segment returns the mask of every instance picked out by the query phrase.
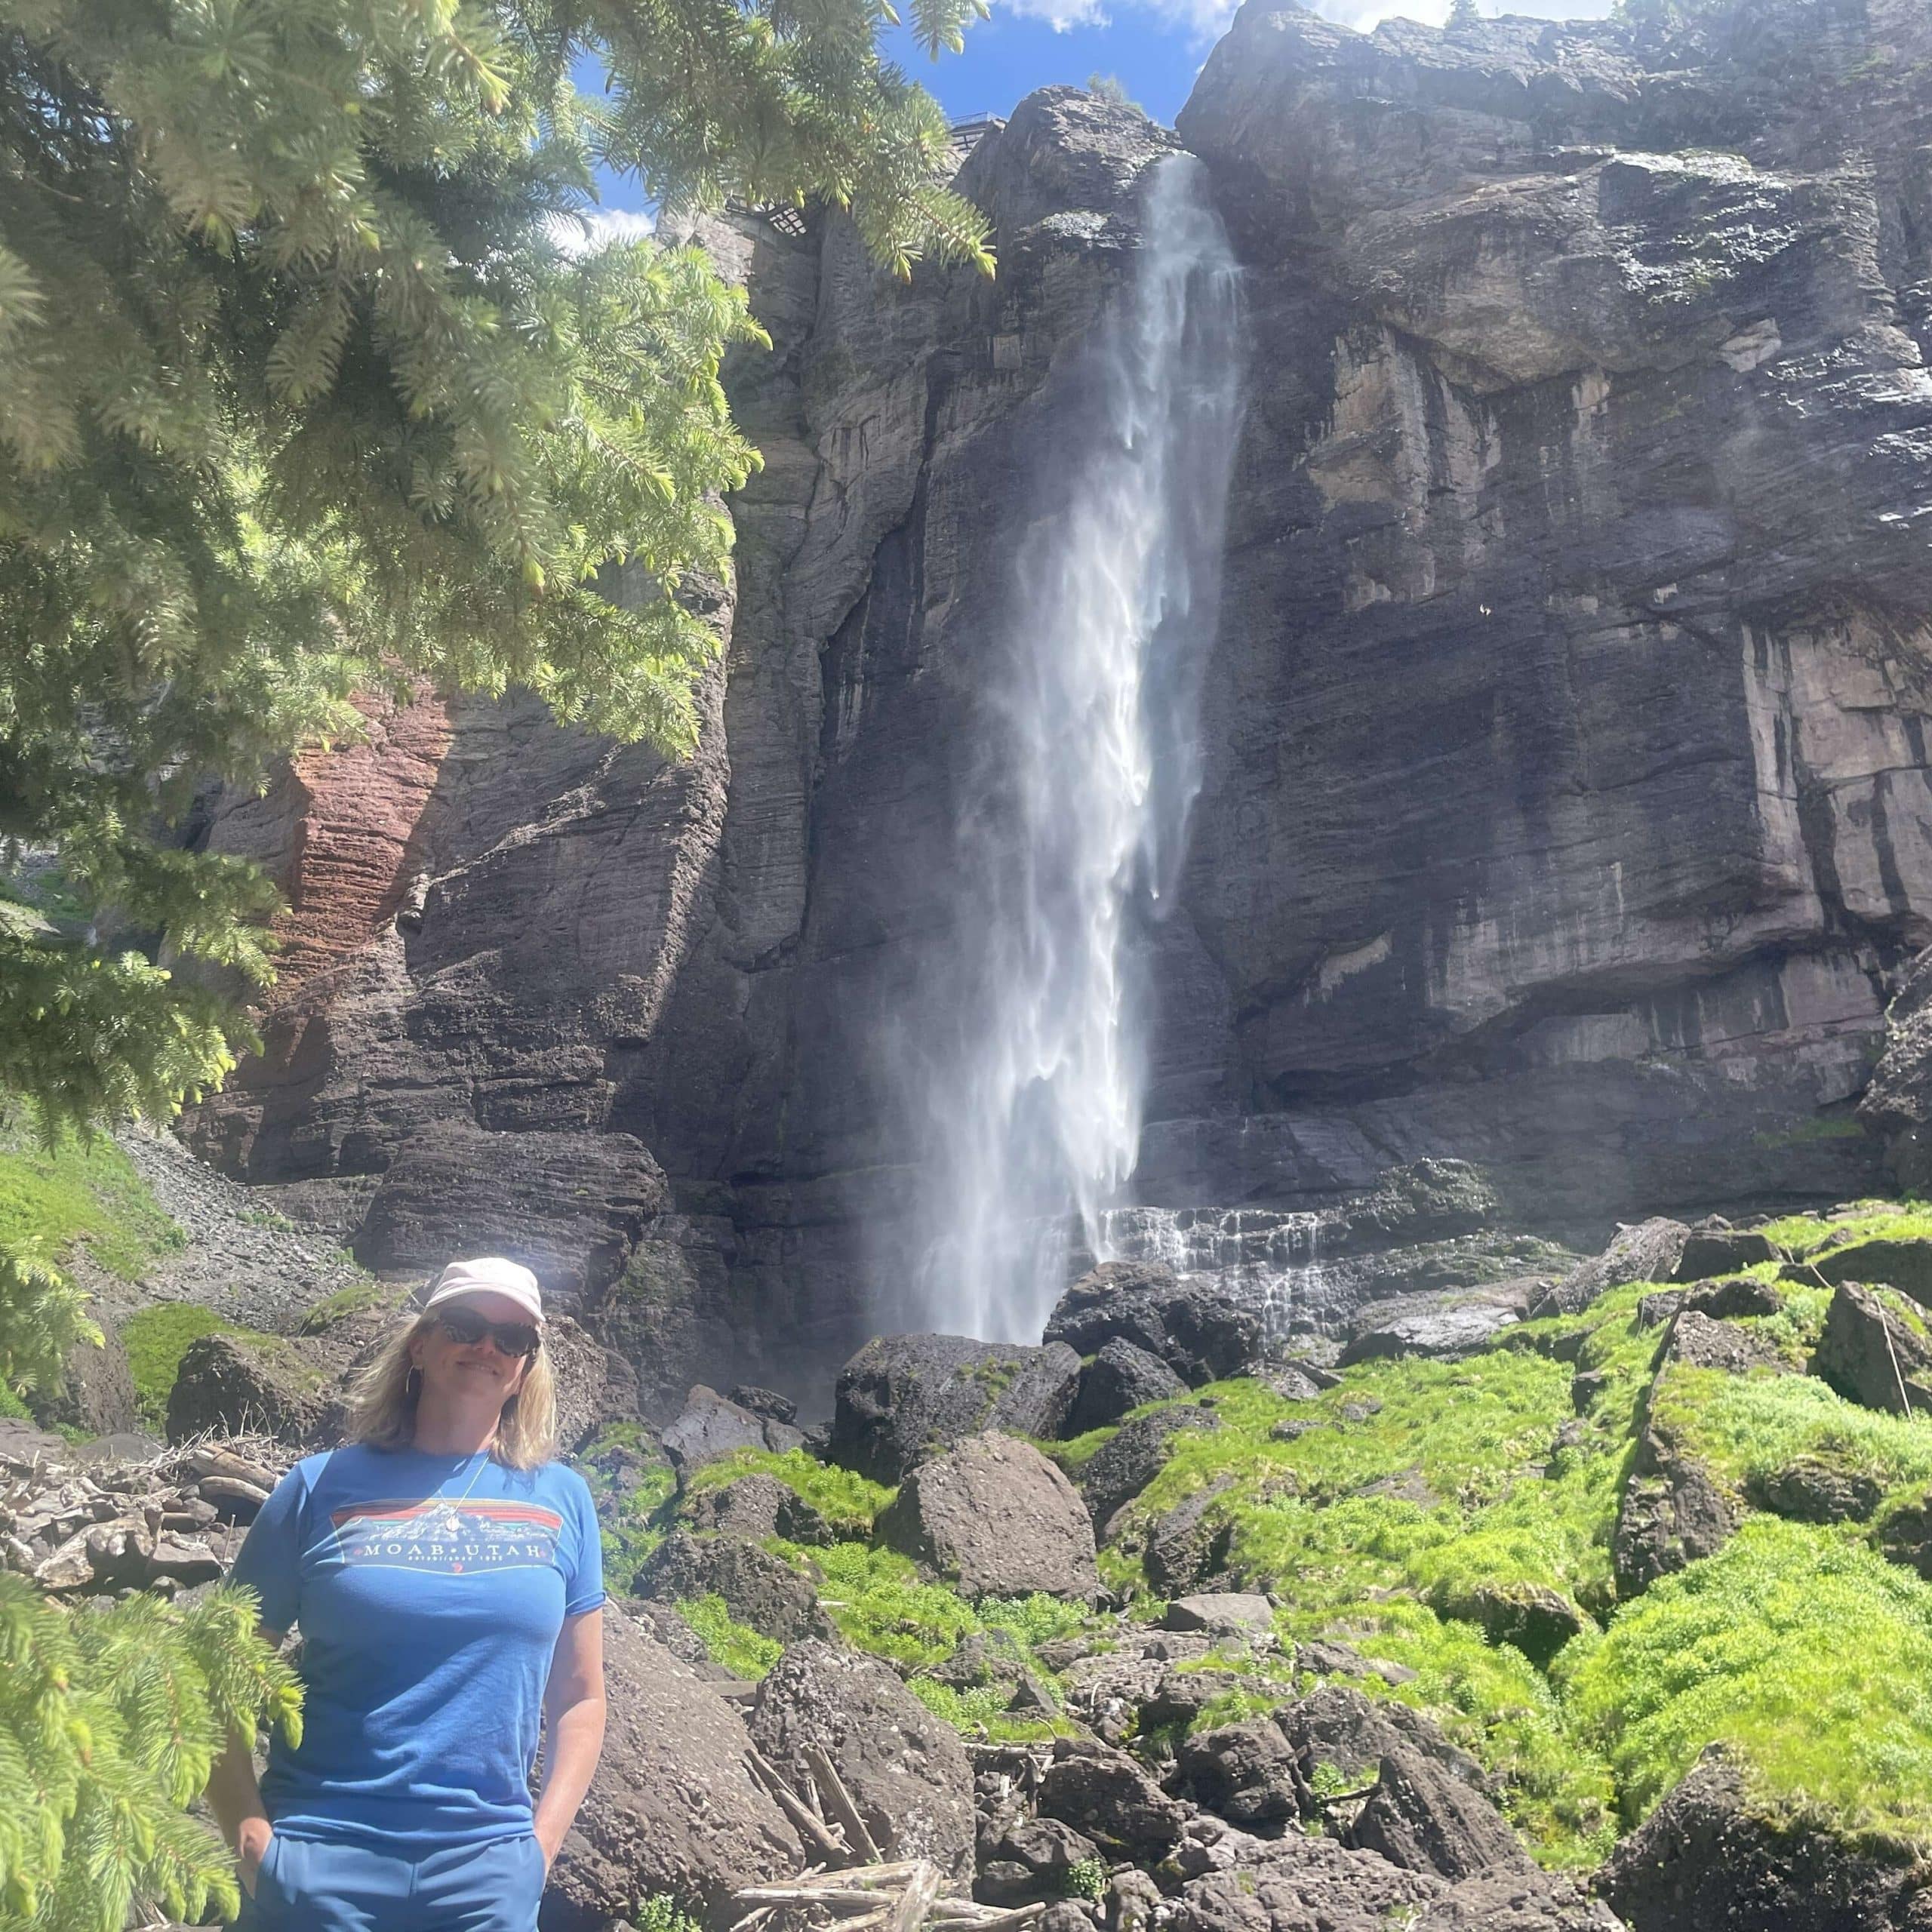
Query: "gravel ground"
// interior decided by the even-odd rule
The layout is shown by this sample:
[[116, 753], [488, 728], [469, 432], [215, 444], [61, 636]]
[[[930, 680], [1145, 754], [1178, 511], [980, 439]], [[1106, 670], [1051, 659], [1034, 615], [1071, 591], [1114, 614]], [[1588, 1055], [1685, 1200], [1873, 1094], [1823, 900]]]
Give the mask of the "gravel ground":
[[244, 1325], [272, 1332], [288, 1332], [315, 1302], [367, 1276], [346, 1251], [262, 1207], [248, 1190], [189, 1154], [171, 1134], [137, 1127], [122, 1130], [115, 1136], [161, 1205], [189, 1238], [183, 1248], [158, 1258], [135, 1284], [113, 1280], [78, 1256], [71, 1270], [108, 1309], [125, 1309], [161, 1300], [193, 1301]]

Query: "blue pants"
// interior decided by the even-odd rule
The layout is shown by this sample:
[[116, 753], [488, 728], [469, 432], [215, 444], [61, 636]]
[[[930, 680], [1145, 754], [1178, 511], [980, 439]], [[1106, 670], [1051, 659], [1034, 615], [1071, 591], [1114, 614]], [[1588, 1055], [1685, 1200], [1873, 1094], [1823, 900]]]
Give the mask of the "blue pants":
[[257, 1878], [254, 1898], [245, 1898], [235, 1932], [534, 1932], [546, 1875], [541, 1847], [531, 1833], [485, 1844], [442, 1848], [414, 1860], [346, 1843], [285, 1838], [278, 1832], [272, 1836]]

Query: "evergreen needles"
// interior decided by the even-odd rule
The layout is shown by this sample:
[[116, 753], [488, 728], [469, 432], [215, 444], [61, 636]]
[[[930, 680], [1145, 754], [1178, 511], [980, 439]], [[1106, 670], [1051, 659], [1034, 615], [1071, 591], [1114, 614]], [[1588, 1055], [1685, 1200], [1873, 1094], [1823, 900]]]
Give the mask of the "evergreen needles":
[[231, 1916], [238, 1903], [232, 1861], [217, 1838], [183, 1809], [200, 1791], [232, 1725], [251, 1733], [262, 1715], [299, 1737], [300, 1694], [294, 1672], [254, 1636], [255, 1604], [248, 1593], [223, 1589], [183, 1610], [138, 1593], [114, 1604], [65, 1605], [43, 1598], [23, 1579], [0, 1574], [0, 1932], [121, 1932], [137, 1905], [194, 1921], [213, 1903]]

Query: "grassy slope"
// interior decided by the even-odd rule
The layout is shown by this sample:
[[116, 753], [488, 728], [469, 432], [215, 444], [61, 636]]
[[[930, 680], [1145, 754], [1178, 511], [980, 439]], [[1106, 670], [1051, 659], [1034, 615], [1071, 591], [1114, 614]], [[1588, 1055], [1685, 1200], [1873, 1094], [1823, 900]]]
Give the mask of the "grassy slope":
[[21, 1122], [0, 1121], [0, 1243], [35, 1240], [57, 1260], [79, 1243], [109, 1273], [131, 1281], [157, 1255], [183, 1245], [183, 1233], [154, 1200], [124, 1152], [106, 1134], [84, 1142], [70, 1134], [50, 1149], [41, 1143]]

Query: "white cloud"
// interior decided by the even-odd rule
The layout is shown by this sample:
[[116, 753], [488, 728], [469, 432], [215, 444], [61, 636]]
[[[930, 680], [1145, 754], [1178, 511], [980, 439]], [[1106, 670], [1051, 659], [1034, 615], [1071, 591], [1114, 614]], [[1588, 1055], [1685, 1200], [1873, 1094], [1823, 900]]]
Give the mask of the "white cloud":
[[654, 232], [655, 217], [651, 212], [608, 209], [587, 209], [576, 214], [552, 215], [549, 223], [552, 238], [562, 251], [574, 259], [594, 253], [614, 243], [626, 243], [648, 238]]
[[[1150, 17], [1167, 26], [1180, 27], [1204, 43], [1220, 36], [1231, 23], [1239, 0], [1113, 0], [1125, 26], [1131, 16]], [[1314, 0], [1315, 10], [1326, 17], [1365, 32], [1389, 18], [1404, 17], [1438, 27], [1446, 21], [1451, 0]], [[1057, 32], [1115, 24], [1103, 0], [999, 0], [1005, 10], [1017, 16], [1047, 21]], [[1548, 18], [1598, 18], [1608, 14], [1613, 0], [1486, 0], [1483, 11], [1494, 15], [1512, 14]]]

